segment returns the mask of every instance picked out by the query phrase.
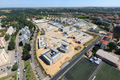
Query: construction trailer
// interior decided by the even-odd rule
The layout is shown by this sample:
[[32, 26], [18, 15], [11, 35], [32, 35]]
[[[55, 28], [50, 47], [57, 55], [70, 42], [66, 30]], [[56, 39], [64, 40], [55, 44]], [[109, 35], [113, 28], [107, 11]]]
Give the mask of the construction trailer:
[[72, 27], [68, 27], [70, 28], [66, 31], [63, 32], [66, 34], [68, 34], [76, 31], [76, 28]]
[[79, 31], [81, 32], [79, 32], [76, 34], [72, 35], [72, 38], [75, 39], [79, 38], [79, 37], [83, 36], [83, 32]]
[[62, 41], [70, 44], [72, 43], [66, 40], [67, 39], [62, 39]]
[[61, 24], [55, 24], [55, 27], [60, 28], [64, 26]]
[[87, 41], [93, 37], [89, 35], [86, 36], [76, 41], [77, 43], [81, 44]]

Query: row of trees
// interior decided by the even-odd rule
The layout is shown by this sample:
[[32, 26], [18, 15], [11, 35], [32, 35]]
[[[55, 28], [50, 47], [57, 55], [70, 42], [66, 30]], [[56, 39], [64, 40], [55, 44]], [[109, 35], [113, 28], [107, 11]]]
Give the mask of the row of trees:
[[23, 48], [23, 54], [22, 52], [23, 56], [23, 60], [27, 60], [31, 58], [31, 56], [29, 52], [31, 49], [31, 48], [30, 44], [25, 44], [25, 46]]
[[5, 37], [5, 41], [8, 41], [10, 39], [10, 35], [8, 34], [6, 34]]
[[92, 21], [92, 23], [97, 24], [95, 25], [101, 26], [101, 25], [106, 27], [102, 29], [105, 29], [103, 30], [109, 31], [109, 27], [103, 22], [97, 19], [93, 18], [91, 19]]
[[110, 42], [105, 49], [107, 51], [113, 52], [119, 55], [120, 55], [120, 49], [118, 48], [116, 43], [114, 42]]

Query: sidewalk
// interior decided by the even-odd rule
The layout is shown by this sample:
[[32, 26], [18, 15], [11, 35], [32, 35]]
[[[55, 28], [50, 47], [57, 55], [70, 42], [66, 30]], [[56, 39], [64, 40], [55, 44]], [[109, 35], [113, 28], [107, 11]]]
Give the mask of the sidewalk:
[[90, 76], [88, 80], [94, 80], [93, 77], [94, 79], [94, 75], [95, 77], [101, 68], [104, 62], [102, 61], [97, 67], [96, 69], [91, 76]]

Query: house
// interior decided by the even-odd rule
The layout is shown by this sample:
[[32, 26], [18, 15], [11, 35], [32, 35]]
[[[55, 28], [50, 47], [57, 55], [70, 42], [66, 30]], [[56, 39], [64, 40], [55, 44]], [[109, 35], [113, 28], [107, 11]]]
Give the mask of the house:
[[101, 38], [99, 45], [100, 43], [100, 49], [104, 49], [106, 46], [111, 40], [113, 36], [113, 34], [109, 32], [107, 35], [106, 34], [102, 40]]
[[69, 47], [69, 46], [65, 44], [61, 44], [61, 46], [57, 48], [60, 52], [65, 53], [68, 51]]
[[6, 63], [7, 63], [8, 59], [8, 55], [6, 53], [5, 49], [0, 49], [0, 65], [2, 65]]
[[91, 53], [93, 52], [89, 51], [84, 54], [88, 57], [89, 57], [93, 54]]
[[5, 47], [6, 46], [6, 42], [4, 38], [5, 37], [0, 37], [0, 47]]
[[61, 57], [61, 53], [58, 52], [58, 51], [51, 48], [49, 50], [41, 54], [41, 58], [48, 64], [50, 65], [54, 63], [56, 63], [57, 60]]
[[107, 46], [108, 42], [108, 41], [101, 39], [100, 42], [100, 49], [103, 49]]
[[117, 67], [118, 66], [117, 63], [119, 60], [119, 58], [117, 56], [110, 52], [107, 52], [101, 49], [100, 49], [96, 52], [96, 56], [101, 59], [105, 62], [113, 66]]
[[12, 26], [10, 26], [7, 31], [6, 34], [12, 35], [14, 30]]

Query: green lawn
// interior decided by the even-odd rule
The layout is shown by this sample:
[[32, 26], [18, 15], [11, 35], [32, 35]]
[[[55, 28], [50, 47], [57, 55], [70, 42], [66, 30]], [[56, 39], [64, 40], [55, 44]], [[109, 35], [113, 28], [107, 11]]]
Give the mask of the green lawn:
[[30, 61], [28, 60], [26, 61], [24, 61], [24, 66], [26, 70], [25, 75], [26, 80], [36, 80], [36, 78], [34, 74], [33, 70], [30, 64]]
[[12, 80], [17, 80], [17, 73], [16, 72], [9, 75], [1, 78], [0, 79], [1, 80], [5, 80], [12, 77]]
[[72, 67], [67, 73], [63, 76], [65, 80], [88, 80], [88, 79], [95, 69], [96, 69], [97, 65], [88, 61], [86, 58], [82, 58], [79, 62]]
[[108, 64], [104, 64], [99, 72], [96, 77], [95, 80], [120, 80], [120, 71], [109, 65]]

